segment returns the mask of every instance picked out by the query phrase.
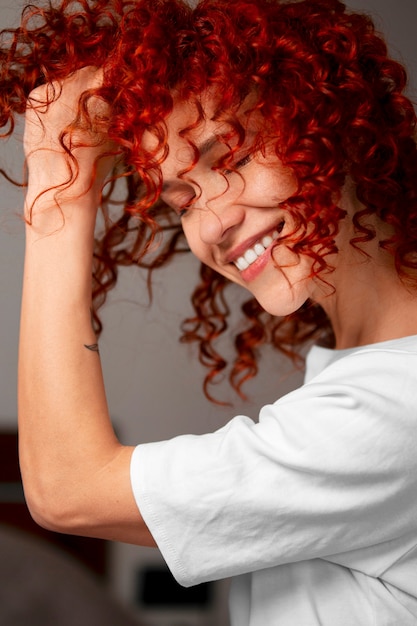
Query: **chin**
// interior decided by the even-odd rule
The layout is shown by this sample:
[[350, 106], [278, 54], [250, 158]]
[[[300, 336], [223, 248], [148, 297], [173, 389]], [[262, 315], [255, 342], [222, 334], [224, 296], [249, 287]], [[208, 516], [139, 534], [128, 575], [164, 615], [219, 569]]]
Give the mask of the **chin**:
[[306, 301], [312, 298], [311, 281], [302, 279], [292, 283], [287, 279], [277, 281], [275, 274], [274, 280], [262, 283], [256, 286], [252, 285], [251, 292], [263, 309], [272, 316], [283, 317], [293, 314], [297, 311], [304, 305]]
[[271, 315], [277, 317], [284, 317], [292, 314], [302, 307], [304, 303], [308, 300], [308, 298], [289, 300], [276, 295], [276, 298], [267, 297], [262, 298], [255, 295], [256, 300], [265, 311]]

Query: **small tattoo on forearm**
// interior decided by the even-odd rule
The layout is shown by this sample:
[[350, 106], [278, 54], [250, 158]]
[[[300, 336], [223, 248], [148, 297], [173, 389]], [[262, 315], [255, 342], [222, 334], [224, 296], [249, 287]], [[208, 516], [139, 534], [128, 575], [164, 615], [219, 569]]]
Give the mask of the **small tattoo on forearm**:
[[84, 347], [89, 350], [93, 352], [95, 352], [99, 353], [99, 347], [97, 343], [89, 345], [85, 344], [84, 343]]

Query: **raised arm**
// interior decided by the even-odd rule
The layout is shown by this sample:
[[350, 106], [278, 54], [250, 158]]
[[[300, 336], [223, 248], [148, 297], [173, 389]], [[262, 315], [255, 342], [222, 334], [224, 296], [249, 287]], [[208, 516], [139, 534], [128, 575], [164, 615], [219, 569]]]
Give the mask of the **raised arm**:
[[27, 227], [19, 361], [19, 439], [21, 468], [26, 498], [31, 514], [38, 523], [52, 530], [154, 546], [153, 540], [139, 513], [131, 491], [129, 469], [132, 448], [122, 446], [115, 436], [108, 413], [99, 354], [95, 349], [96, 338], [91, 325], [91, 289], [94, 228], [101, 186], [112, 164], [112, 157], [101, 159], [92, 185], [92, 174], [96, 157], [110, 148], [100, 140], [95, 147], [75, 148], [74, 153], [79, 165], [79, 174], [68, 188], [56, 189], [69, 178], [68, 160], [58, 141], [60, 133], [74, 118], [80, 95], [85, 90], [98, 85], [101, 73], [85, 67], [64, 83], [59, 97], [46, 108], [37, 106], [51, 87], [43, 87], [32, 93], [28, 105], [25, 136], [25, 148], [29, 170], [29, 184], [25, 208]]

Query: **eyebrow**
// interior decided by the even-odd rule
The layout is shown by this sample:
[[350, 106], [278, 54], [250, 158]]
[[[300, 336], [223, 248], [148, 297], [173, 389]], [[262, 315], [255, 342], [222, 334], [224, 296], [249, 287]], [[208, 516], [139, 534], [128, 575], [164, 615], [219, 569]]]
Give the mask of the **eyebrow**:
[[[199, 144], [195, 145], [196, 150], [197, 150], [200, 157], [208, 154], [217, 144], [222, 143], [221, 139], [226, 137], [226, 133], [222, 135], [222, 134], [215, 133]], [[167, 180], [169, 181], [164, 182], [161, 189], [161, 193], [167, 191], [174, 183], [174, 181]], [[245, 134], [250, 136], [256, 135], [256, 131], [252, 131], [247, 129]]]
[[[221, 140], [227, 139], [228, 133], [219, 134], [215, 133], [207, 139], [200, 144], [195, 146], [200, 156], [203, 156], [211, 151], [212, 148], [218, 143], [225, 143]], [[258, 132], [254, 129], [246, 128], [245, 131], [245, 141], [246, 138], [255, 136]]]
[[223, 135], [214, 134], [206, 140], [201, 143], [201, 144], [196, 146], [198, 152], [200, 156], [203, 156], [210, 152], [217, 143], [221, 143], [220, 139]]
[[[198, 152], [199, 156], [201, 157], [209, 153], [214, 147], [214, 146], [220, 142], [221, 135], [217, 134], [213, 134], [213, 135], [209, 137], [200, 144], [194, 146]], [[161, 192], [167, 191], [167, 189], [173, 185], [173, 181], [169, 181], [164, 182], [162, 186]]]

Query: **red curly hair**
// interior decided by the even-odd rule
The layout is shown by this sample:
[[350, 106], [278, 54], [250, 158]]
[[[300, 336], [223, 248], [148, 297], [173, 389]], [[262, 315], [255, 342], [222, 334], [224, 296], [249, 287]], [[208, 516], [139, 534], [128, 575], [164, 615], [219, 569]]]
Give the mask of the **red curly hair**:
[[[104, 234], [96, 241], [93, 292], [96, 310], [104, 303], [108, 290], [115, 285], [119, 266], [136, 264], [152, 272], [188, 250], [178, 219], [161, 201], [160, 155], [168, 152], [165, 118], [173, 109], [173, 96], [195, 103], [196, 117], [193, 127], [202, 121], [204, 114], [198, 100], [208, 88], [217, 94], [217, 118], [227, 120], [240, 145], [245, 134], [236, 114], [247, 95], [256, 94], [255, 109], [262, 114], [269, 136], [274, 136], [276, 155], [294, 172], [299, 189], [285, 204], [297, 220], [297, 234], [290, 243], [296, 253], [314, 255], [314, 274], [323, 277], [330, 268], [326, 258], [336, 251], [335, 239], [343, 213], [336, 201], [348, 176], [363, 207], [354, 217], [357, 236], [351, 243], [356, 246], [375, 237], [367, 216], [376, 216], [391, 227], [392, 235], [379, 244], [393, 255], [399, 275], [415, 288], [417, 263], [417, 152], [415, 139], [416, 117], [412, 102], [403, 94], [408, 80], [403, 66], [388, 57], [386, 45], [369, 16], [351, 12], [338, 0], [202, 0], [194, 9], [180, 0], [63, 0], [59, 5], [30, 5], [24, 10], [20, 27], [1, 32], [0, 123], [6, 136], [13, 132], [15, 116], [24, 113], [28, 94], [38, 84], [63, 79], [82, 66], [91, 65], [104, 68], [104, 83], [98, 94], [110, 105], [109, 136], [121, 149], [116, 178], [125, 180], [126, 196], [111, 212]], [[297, 361], [300, 346], [324, 334], [329, 344], [334, 340], [328, 319], [320, 306], [307, 302], [299, 311], [283, 319], [272, 318], [252, 298], [241, 307], [244, 321], [235, 334], [236, 357], [230, 365], [220, 356], [215, 342], [228, 328], [227, 280], [211, 269], [201, 266], [201, 279], [192, 296], [195, 315], [183, 323], [183, 342], [198, 342], [200, 359], [209, 369], [203, 388], [210, 397], [209, 387], [229, 367], [229, 382], [240, 394], [243, 383], [257, 373], [258, 350], [266, 342]], [[153, 133], [158, 143], [152, 154], [141, 146], [144, 131]], [[112, 201], [114, 183], [102, 199], [106, 212]], [[100, 333], [101, 323], [95, 313], [96, 330]]]

